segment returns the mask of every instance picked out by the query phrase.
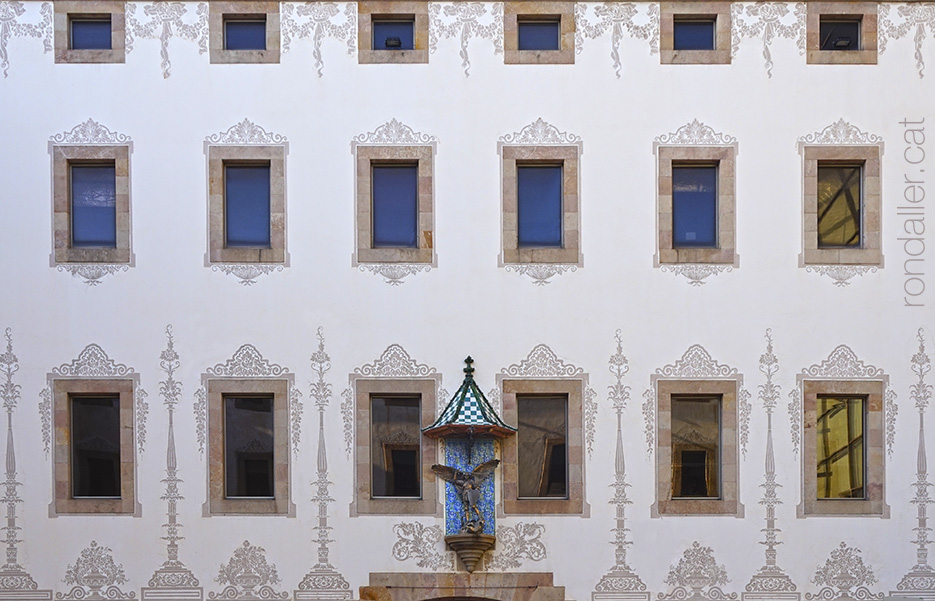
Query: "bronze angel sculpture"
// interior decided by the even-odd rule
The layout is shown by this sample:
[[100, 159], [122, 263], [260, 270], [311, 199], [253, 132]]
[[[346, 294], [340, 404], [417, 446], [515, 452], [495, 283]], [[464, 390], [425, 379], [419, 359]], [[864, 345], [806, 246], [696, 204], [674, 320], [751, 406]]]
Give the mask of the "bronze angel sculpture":
[[484, 527], [484, 521], [478, 507], [481, 497], [481, 484], [492, 474], [501, 461], [494, 459], [481, 464], [474, 468], [472, 472], [467, 472], [443, 465], [433, 465], [432, 470], [439, 477], [453, 484], [462, 501], [464, 508], [464, 517], [460, 533], [476, 534], [483, 533]]

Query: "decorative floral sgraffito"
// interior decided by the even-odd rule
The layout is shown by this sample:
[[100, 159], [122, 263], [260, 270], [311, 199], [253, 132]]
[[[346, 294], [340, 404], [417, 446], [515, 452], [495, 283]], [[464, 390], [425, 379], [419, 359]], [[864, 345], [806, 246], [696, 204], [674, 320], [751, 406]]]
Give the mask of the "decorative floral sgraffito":
[[296, 387], [292, 385], [289, 395], [290, 417], [290, 430], [292, 451], [294, 456], [298, 456], [300, 451], [301, 431], [301, 424], [304, 404], [301, 402], [302, 392]]
[[537, 263], [533, 264], [509, 264], [504, 267], [507, 272], [514, 272], [529, 277], [536, 286], [543, 286], [549, 284], [552, 277], [569, 272], [573, 272], [577, 271], [577, 266], [572, 264], [550, 264]]
[[211, 266], [212, 271], [218, 272], [238, 278], [241, 285], [247, 286], [251, 286], [257, 282], [258, 278], [275, 272], [279, 272], [283, 271], [283, 265], [279, 264], [267, 264], [251, 263], [249, 264], [215, 264]]
[[645, 391], [642, 396], [645, 400], [641, 406], [642, 413], [644, 421], [644, 439], [647, 446], [647, 455], [652, 457], [655, 447], [655, 429], [656, 417], [655, 413], [656, 401], [656, 391], [654, 385]]
[[465, 77], [469, 77], [470, 59], [468, 52], [468, 44], [471, 38], [476, 37], [492, 40], [495, 54], [503, 54], [503, 2], [488, 3], [482, 2], [429, 3], [430, 31], [429, 48], [431, 53], [435, 54], [439, 37], [449, 38], [458, 37], [461, 43], [460, 54]]
[[85, 599], [104, 599], [111, 600], [132, 599], [136, 597], [135, 592], [124, 593], [118, 586], [128, 582], [122, 565], [116, 563], [113, 558], [111, 549], [100, 545], [92, 540], [89, 546], [82, 551], [74, 564], [67, 567], [63, 582], [74, 587], [67, 593], [56, 593], [56, 599], [64, 601], [77, 601]]
[[925, 64], [922, 49], [924, 43], [930, 33], [935, 37], [935, 4], [918, 2], [914, 2], [896, 6], [896, 12], [900, 19], [898, 23], [892, 20], [892, 5], [883, 2], [878, 5], [878, 32], [879, 54], [884, 54], [889, 39], [899, 39], [914, 31], [913, 41], [914, 41], [916, 65], [920, 79], [924, 77]]
[[409, 523], [399, 523], [393, 526], [393, 530], [397, 537], [397, 541], [392, 547], [392, 556], [398, 561], [405, 561], [413, 558], [419, 567], [435, 570], [454, 570], [454, 554], [438, 551], [444, 534], [442, 527], [437, 525], [425, 526], [417, 521]]
[[842, 118], [837, 121], [816, 132], [798, 138], [799, 143], [809, 144], [852, 145], [882, 144], [883, 140], [879, 135], [864, 132]]
[[846, 345], [839, 345], [831, 352], [827, 358], [820, 363], [806, 368], [803, 372], [805, 376], [816, 378], [820, 377], [841, 379], [854, 378], [882, 378], [884, 374], [883, 370], [872, 365], [868, 365], [858, 358], [855, 352]]
[[342, 417], [346, 459], [350, 461], [353, 443], [353, 416], [354, 408], [353, 389], [349, 387], [342, 391], [342, 401], [340, 407]]
[[787, 411], [790, 422], [790, 438], [792, 445], [793, 455], [797, 456], [801, 445], [801, 426], [803, 419], [803, 407], [802, 396], [800, 388], [796, 386], [789, 394], [790, 401], [787, 406]]
[[47, 387], [39, 393], [40, 400], [37, 407], [40, 415], [41, 434], [45, 455], [48, 460], [51, 446], [52, 399], [51, 387]]
[[534, 145], [562, 145], [581, 144], [582, 140], [579, 136], [562, 131], [540, 118], [524, 127], [518, 132], [511, 133], [498, 138], [502, 144], [519, 145], [525, 144]]
[[129, 266], [125, 264], [99, 264], [95, 263], [87, 264], [70, 264], [61, 264], [56, 266], [57, 271], [62, 272], [66, 272], [77, 278], [82, 279], [84, 283], [90, 286], [98, 286], [106, 276], [122, 272], [128, 271]]
[[[327, 37], [346, 43], [348, 55], [354, 55], [356, 48], [357, 26], [357, 8], [355, 2], [347, 2], [342, 12], [336, 3], [328, 2], [307, 2], [296, 6], [283, 2], [281, 8], [282, 52], [290, 51], [292, 39], [312, 39], [314, 66], [319, 77], [323, 76], [323, 59], [321, 49], [323, 40]], [[340, 15], [340, 19], [334, 19]]]
[[672, 601], [690, 599], [706, 599], [710, 601], [722, 601], [738, 598], [736, 593], [725, 594], [721, 588], [730, 581], [723, 565], [717, 564], [711, 547], [702, 547], [698, 541], [694, 541], [691, 547], [685, 550], [681, 558], [677, 564], [670, 567], [665, 583], [674, 587], [669, 594], [659, 593], [657, 598], [663, 601]]
[[55, 144], [107, 145], [114, 144], [128, 144], [132, 141], [130, 137], [124, 134], [112, 130], [90, 118], [88, 120], [77, 125], [70, 130], [56, 134], [50, 137], [50, 141]]
[[24, 2], [3, 0], [0, 4], [0, 69], [4, 78], [8, 77], [10, 63], [7, 48], [8, 41], [13, 37], [29, 37], [42, 39], [45, 53], [52, 52], [53, 28], [53, 8], [51, 3], [45, 2], [41, 4], [39, 9], [41, 20], [37, 23], [21, 23], [17, 20], [26, 13]]
[[729, 378], [738, 375], [737, 369], [720, 363], [712, 357], [704, 347], [696, 344], [688, 348], [681, 358], [673, 364], [669, 364], [656, 370], [657, 374], [664, 377], [697, 378], [711, 377], [718, 378]]
[[378, 145], [431, 145], [437, 143], [437, 138], [414, 130], [394, 118], [378, 127], [373, 131], [360, 134], [353, 139], [355, 144]]
[[221, 565], [215, 581], [219, 584], [227, 586], [219, 593], [209, 592], [209, 599], [241, 600], [267, 599], [288, 599], [288, 592], [278, 592], [272, 587], [281, 582], [275, 565], [268, 563], [264, 548], [252, 545], [249, 541], [245, 541], [242, 545], [236, 549], [228, 562]]
[[880, 599], [884, 597], [883, 593], [873, 593], [867, 587], [877, 582], [871, 566], [865, 564], [861, 555], [861, 549], [854, 547], [849, 547], [843, 540], [837, 548], [832, 551], [829, 558], [816, 571], [811, 582], [822, 587], [817, 594], [806, 593], [805, 598], [809, 601], [813, 600], [828, 601], [836, 599], [854, 599], [867, 600]]
[[544, 524], [517, 522], [515, 526], [499, 526], [497, 532], [497, 550], [491, 554], [486, 555], [486, 570], [508, 570], [521, 567], [523, 559], [536, 562], [544, 560], [547, 556], [547, 550], [541, 539], [546, 530]]
[[734, 266], [721, 264], [698, 264], [683, 263], [679, 264], [665, 264], [660, 267], [661, 271], [666, 272], [670, 272], [676, 275], [685, 277], [690, 285], [697, 287], [704, 285], [707, 282], [703, 281], [710, 276], [732, 271]]
[[895, 442], [896, 428], [896, 420], [898, 412], [898, 406], [896, 402], [897, 394], [889, 387], [884, 394], [885, 432], [885, 443], [887, 454], [891, 459]]
[[359, 271], [366, 272], [383, 277], [385, 283], [395, 286], [403, 284], [406, 277], [417, 274], [423, 271], [429, 271], [432, 265], [424, 264], [395, 264], [367, 264], [358, 266]]
[[[583, 49], [585, 39], [595, 39], [604, 35], [607, 30], [611, 30], [611, 57], [617, 79], [621, 77], [622, 64], [620, 50], [620, 44], [625, 32], [631, 37], [648, 41], [650, 48], [650, 55], [659, 54], [659, 32], [660, 12], [658, 3], [640, 3], [639, 7], [645, 7], [645, 13], [640, 12], [637, 4], [624, 2], [605, 2], [592, 7], [596, 21], [591, 22], [589, 18], [589, 4], [579, 3], [575, 4], [576, 34], [576, 53], [580, 54]], [[644, 21], [637, 25], [637, 20]]]
[[182, 2], [154, 2], [143, 6], [143, 14], [149, 19], [143, 22], [137, 19], [136, 14], [137, 4], [129, 2], [126, 5], [126, 51], [128, 55], [133, 49], [134, 37], [159, 40], [162, 74], [164, 78], [170, 77], [171, 65], [168, 49], [169, 41], [172, 37], [177, 37], [197, 43], [199, 47], [199, 54], [205, 54], [208, 50], [208, 3], [198, 3], [194, 20], [182, 19], [189, 11]]
[[794, 40], [800, 55], [804, 55], [806, 31], [805, 25], [806, 13], [806, 6], [804, 2], [797, 2], [790, 12], [790, 4], [785, 2], [765, 2], [759, 1], [753, 4], [732, 3], [732, 57], [737, 55], [742, 38], [763, 38], [763, 54], [767, 76], [771, 78], [773, 65], [770, 49], [773, 40], [777, 37]]
[[205, 387], [200, 387], [195, 393], [193, 407], [193, 411], [196, 423], [196, 438], [200, 454], [204, 456], [206, 444], [207, 405], [207, 392]]
[[654, 140], [657, 144], [672, 145], [729, 145], [738, 143], [736, 138], [716, 131], [711, 127], [696, 119], [678, 128], [676, 131], [658, 136]]
[[858, 265], [808, 265], [805, 272], [814, 273], [831, 278], [835, 286], [840, 287], [845, 287], [851, 284], [850, 280], [856, 276], [862, 276], [868, 273], [875, 273], [879, 270], [876, 266]]
[[209, 135], [205, 140], [207, 144], [218, 145], [282, 145], [288, 142], [287, 138], [280, 134], [268, 131], [246, 118], [244, 120], [232, 126], [225, 131]]
[[264, 358], [253, 344], [245, 344], [237, 349], [231, 358], [205, 370], [210, 377], [280, 377], [289, 373], [289, 369], [285, 367], [271, 362]]
[[378, 359], [372, 363], [363, 365], [354, 370], [354, 375], [365, 377], [384, 377], [388, 378], [409, 377], [425, 377], [435, 373], [434, 369], [425, 364], [417, 363], [400, 344], [391, 344], [384, 351]]

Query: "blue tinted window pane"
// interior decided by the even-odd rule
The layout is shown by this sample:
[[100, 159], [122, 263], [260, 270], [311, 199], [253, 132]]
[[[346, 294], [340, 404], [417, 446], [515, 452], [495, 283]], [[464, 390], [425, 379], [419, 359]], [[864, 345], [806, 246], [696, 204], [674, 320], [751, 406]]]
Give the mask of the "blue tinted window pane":
[[227, 20], [225, 23], [225, 49], [230, 50], [266, 50], [266, 24], [265, 20]]
[[116, 212], [115, 167], [111, 165], [96, 165], [92, 166], [71, 166], [71, 197], [72, 247], [95, 247], [116, 248]]
[[406, 21], [398, 20], [376, 20], [372, 22], [373, 42], [373, 50], [410, 50], [414, 49], [414, 22], [411, 20]]
[[708, 20], [674, 20], [674, 27], [673, 46], [675, 50], [715, 50], [715, 21], [711, 19]]
[[227, 165], [225, 169], [225, 197], [226, 247], [270, 247], [270, 166], [235, 166]]
[[819, 26], [820, 34], [820, 50], [841, 51], [860, 50], [859, 37], [861, 24], [859, 20], [848, 20], [822, 19]]
[[672, 171], [673, 201], [673, 225], [674, 235], [673, 246], [678, 247], [717, 247], [717, 166], [673, 166]]
[[518, 232], [518, 246], [523, 247], [562, 247], [562, 189], [563, 169], [561, 165], [517, 166]]
[[518, 46], [519, 50], [559, 50], [560, 21], [520, 21], [518, 24]]
[[108, 19], [76, 19], [71, 21], [71, 49], [112, 49], [111, 40], [111, 21]]
[[417, 248], [418, 198], [418, 165], [374, 165], [372, 169], [372, 207], [373, 247], [400, 247]]

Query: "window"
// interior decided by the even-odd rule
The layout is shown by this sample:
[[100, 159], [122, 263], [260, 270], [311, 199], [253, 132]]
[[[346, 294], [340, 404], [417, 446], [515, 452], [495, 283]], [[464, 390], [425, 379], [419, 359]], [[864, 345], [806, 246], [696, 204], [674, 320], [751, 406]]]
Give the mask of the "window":
[[56, 63], [125, 63], [125, 3], [117, 0], [69, 0], [54, 2], [54, 38]]
[[59, 514], [132, 514], [136, 513], [133, 426], [133, 381], [119, 379], [55, 380], [53, 384], [55, 431], [62, 434], [56, 436], [55, 469], [55, 512]]
[[285, 263], [285, 149], [281, 146], [208, 146], [209, 209], [209, 261], [237, 263]]
[[804, 405], [803, 470], [803, 502], [799, 509], [799, 516], [822, 515], [883, 515], [888, 512], [884, 502], [884, 459], [882, 413], [884, 382], [871, 380], [849, 381], [827, 381], [803, 380], [802, 387]]
[[737, 423], [736, 409], [738, 382], [734, 380], [658, 380], [656, 384], [657, 392], [657, 489], [653, 515], [734, 515], [741, 518], [743, 509], [738, 500]]
[[394, 514], [439, 515], [440, 507], [437, 501], [436, 478], [430, 467], [438, 462], [436, 441], [422, 437], [421, 429], [434, 423], [436, 400], [436, 380], [392, 380], [356, 379], [356, 499], [352, 506], [352, 515], [375, 514]]
[[517, 435], [503, 439], [503, 511], [507, 514], [581, 514], [585, 512], [584, 491], [582, 397], [583, 384], [581, 380], [502, 380], [504, 422], [517, 424]]
[[274, 1], [227, 0], [209, 3], [209, 50], [210, 62], [216, 64], [249, 63], [280, 63], [280, 22], [279, 3]]
[[433, 146], [357, 146], [355, 151], [357, 164], [357, 246], [356, 261], [360, 263], [434, 263]]
[[54, 263], [78, 262], [131, 263], [129, 204], [129, 146], [87, 146], [53, 145], [52, 149], [54, 229]]
[[574, 2], [550, 1], [530, 3], [515, 1], [507, 1], [504, 7], [504, 64], [574, 64], [574, 41], [575, 31]]
[[358, 60], [360, 64], [393, 63], [428, 63], [428, 44], [429, 32], [427, 3], [414, 0], [361, 0], [358, 4]]
[[877, 4], [872, 2], [855, 2], [837, 1], [835, 2], [807, 2], [806, 29], [806, 58], [808, 64], [877, 64]]
[[578, 159], [580, 150], [579, 146], [502, 146], [501, 148], [502, 164], [502, 201], [503, 207], [502, 232], [503, 250], [502, 259], [504, 263], [580, 263], [579, 237]]
[[724, 263], [736, 265], [738, 261], [735, 251], [734, 178], [736, 148], [732, 146], [658, 146], [658, 175], [657, 207], [658, 213], [658, 263]]
[[262, 379], [236, 380], [207, 380], [208, 408], [209, 478], [208, 512], [213, 515], [236, 514], [290, 514], [290, 499], [288, 443], [288, 408], [289, 384], [288, 380]]
[[879, 146], [857, 146], [839, 147], [830, 146], [803, 146], [805, 177], [804, 251], [803, 264], [859, 264], [882, 265], [881, 238], [880, 152]]
[[730, 2], [683, 1], [685, 2], [662, 2], [660, 6], [660, 63], [665, 64], [729, 64], [731, 60], [731, 27]]

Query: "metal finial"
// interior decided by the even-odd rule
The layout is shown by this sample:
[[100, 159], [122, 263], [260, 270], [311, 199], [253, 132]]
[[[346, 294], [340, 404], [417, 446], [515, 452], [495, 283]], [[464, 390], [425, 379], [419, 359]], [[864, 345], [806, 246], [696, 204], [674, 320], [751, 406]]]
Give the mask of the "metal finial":
[[472, 364], [474, 361], [470, 355], [464, 359], [466, 366], [463, 370], [467, 376], [472, 376], [474, 369], [472, 366]]

